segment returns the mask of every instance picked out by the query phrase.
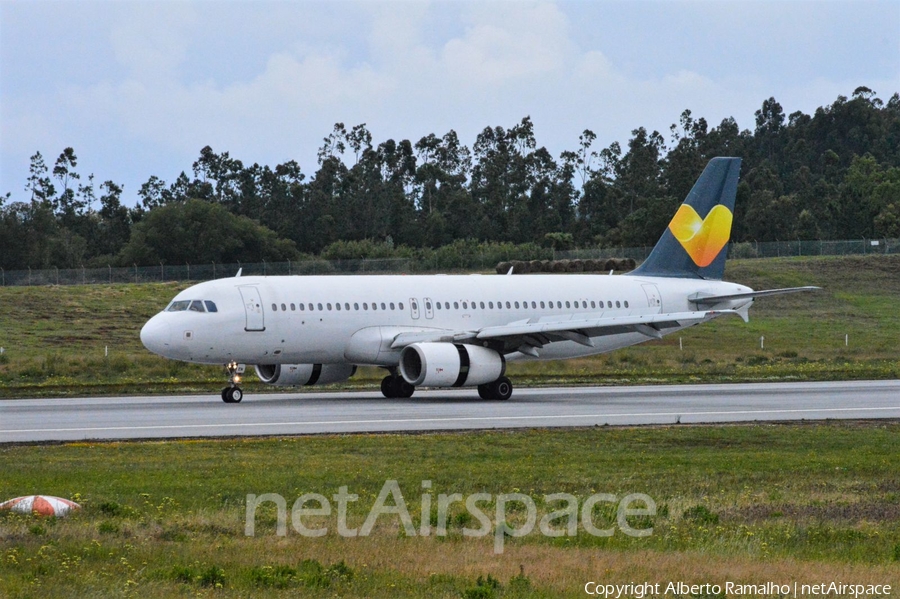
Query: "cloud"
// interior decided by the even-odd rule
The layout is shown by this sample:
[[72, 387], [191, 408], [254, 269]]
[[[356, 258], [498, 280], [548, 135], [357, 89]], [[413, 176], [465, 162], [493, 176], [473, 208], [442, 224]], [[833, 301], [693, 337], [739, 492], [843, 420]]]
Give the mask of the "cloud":
[[[731, 115], [744, 127], [752, 127], [752, 114], [765, 98], [775, 95], [787, 110], [810, 111], [865, 83], [886, 99], [900, 88], [900, 76], [870, 77], [864, 61], [854, 59], [844, 35], [834, 40], [844, 71], [808, 76], [767, 66], [773, 54], [759, 45], [758, 31], [746, 31], [741, 22], [763, 23], [773, 4], [747, 6], [733, 3], [615, 4], [524, 2], [468, 3], [243, 3], [87, 3], [79, 20], [79, 35], [91, 42], [78, 48], [77, 72], [41, 72], [48, 78], [19, 93], [3, 79], [5, 94], [1, 113], [3, 177], [8, 177], [10, 155], [22, 164], [37, 147], [50, 154], [72, 144], [81, 155], [99, 153], [103, 178], [127, 179], [132, 191], [153, 173], [169, 180], [188, 167], [205, 144], [248, 162], [271, 164], [296, 158], [308, 174], [316, 168], [316, 150], [335, 122], [367, 123], [377, 143], [389, 137], [411, 139], [455, 129], [469, 146], [483, 126], [512, 126], [527, 114], [533, 117], [538, 142], [556, 153], [574, 147], [583, 128], [595, 130], [598, 146], [625, 140], [639, 125], [665, 132], [686, 107], [714, 124]], [[802, 41], [823, 49], [840, 13], [831, 5], [804, 30]], [[792, 45], [791, 28], [780, 24], [773, 31], [777, 39], [764, 41], [785, 56], [806, 52]], [[30, 60], [5, 41], [2, 61]], [[807, 7], [792, 7], [791, 14], [809, 14]], [[66, 51], [50, 43], [48, 55]], [[89, 77], [84, 64], [99, 65]]]

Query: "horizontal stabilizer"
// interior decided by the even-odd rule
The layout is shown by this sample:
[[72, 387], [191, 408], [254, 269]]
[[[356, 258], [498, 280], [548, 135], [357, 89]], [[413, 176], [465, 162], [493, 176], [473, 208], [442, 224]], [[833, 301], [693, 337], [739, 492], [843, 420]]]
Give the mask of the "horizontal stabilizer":
[[745, 299], [800, 292], [820, 290], [822, 287], [810, 286], [799, 287], [775, 289], [755, 291], [735, 294], [708, 296], [700, 296], [698, 295], [687, 298], [694, 303], [704, 305], [712, 305], [727, 301]]

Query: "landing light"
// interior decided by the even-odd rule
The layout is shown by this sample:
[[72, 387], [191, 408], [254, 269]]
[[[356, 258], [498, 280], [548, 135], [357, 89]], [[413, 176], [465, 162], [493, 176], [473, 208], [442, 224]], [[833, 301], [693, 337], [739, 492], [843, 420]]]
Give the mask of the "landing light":
[[235, 375], [233, 379], [234, 383], [237, 384], [241, 382], [242, 378], [240, 375]]

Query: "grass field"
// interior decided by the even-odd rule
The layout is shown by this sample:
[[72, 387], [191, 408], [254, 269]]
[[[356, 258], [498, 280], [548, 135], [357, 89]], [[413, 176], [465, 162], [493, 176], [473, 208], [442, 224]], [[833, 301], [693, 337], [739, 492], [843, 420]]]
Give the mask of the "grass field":
[[[733, 260], [727, 264], [726, 278], [758, 289], [815, 284], [824, 288], [822, 292], [758, 299], [748, 325], [737, 319], [724, 319], [685, 331], [681, 336], [670, 337], [602, 356], [577, 360], [510, 365], [509, 374], [516, 384], [623, 384], [660, 382], [896, 378], [900, 372], [900, 319], [896, 318], [900, 286], [900, 255]], [[158, 358], [145, 350], [138, 339], [141, 325], [189, 283], [0, 288], [0, 388], [0, 397], [189, 391], [215, 393], [226, 379], [218, 367], [187, 365]], [[343, 387], [376, 387], [384, 372], [374, 368], [363, 369]], [[246, 389], [251, 392], [262, 387], [250, 381]], [[765, 338], [765, 347], [760, 349], [760, 336]]]
[[[613, 428], [409, 435], [369, 435], [128, 443], [81, 443], [0, 447], [0, 498], [38, 492], [78, 499], [85, 508], [64, 519], [52, 520], [0, 513], [0, 597], [332, 596], [337, 597], [582, 597], [586, 581], [611, 583], [684, 581], [690, 584], [839, 582], [900, 585], [900, 424], [836, 423], [703, 427]], [[491, 538], [465, 538], [460, 530], [479, 526], [458, 505], [452, 509], [447, 537], [405, 535], [397, 516], [381, 516], [369, 537], [344, 538], [334, 533], [334, 518], [307, 519], [308, 526], [329, 526], [328, 535], [310, 539], [289, 528], [286, 536], [275, 535], [275, 510], [270, 503], [256, 511], [256, 536], [244, 536], [246, 494], [279, 493], [290, 503], [310, 491], [330, 497], [343, 485], [360, 498], [349, 506], [348, 525], [359, 527], [386, 480], [397, 480], [416, 527], [421, 521], [422, 480], [431, 480], [430, 494], [523, 493], [535, 499], [542, 513], [550, 508], [541, 500], [546, 493], [570, 493], [581, 501], [594, 493], [646, 493], [657, 503], [657, 515], [630, 524], [654, 530], [645, 538], [590, 536], [579, 526], [575, 537], [550, 538], [536, 533], [506, 540], [504, 552], [495, 554]], [[609, 510], [594, 512], [598, 523], [615, 521]], [[508, 520], [513, 526], [522, 515], [511, 510]]]

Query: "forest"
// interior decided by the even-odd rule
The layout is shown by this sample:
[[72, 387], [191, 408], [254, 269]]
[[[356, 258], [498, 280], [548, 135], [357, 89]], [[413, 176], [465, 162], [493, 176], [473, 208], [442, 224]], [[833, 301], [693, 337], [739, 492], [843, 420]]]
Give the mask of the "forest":
[[299, 260], [305, 257], [344, 258], [388, 257], [457, 244], [513, 244], [560, 249], [653, 245], [711, 156], [737, 156], [743, 159], [732, 237], [734, 241], [822, 240], [900, 237], [900, 93], [883, 102], [872, 89], [863, 86], [808, 115], [799, 111], [788, 115], [774, 98], [767, 98], [755, 113], [755, 129], [742, 131], [731, 117], [714, 126], [685, 109], [666, 134], [637, 127], [624, 147], [617, 142], [598, 149], [595, 134], [586, 128], [573, 148], [555, 157], [536, 141], [532, 120], [527, 116], [511, 127], [486, 127], [468, 148], [452, 130], [442, 135], [428, 134], [417, 141], [389, 139], [376, 145], [365, 123], [350, 127], [338, 122], [319, 147], [317, 170], [308, 176], [295, 160], [276, 165], [247, 165], [227, 152], [204, 147], [195, 162], [171, 183], [150, 175], [139, 191], [139, 203], [131, 208], [122, 204], [122, 185], [79, 173], [77, 152], [69, 146], [52, 163], [38, 151], [30, 159], [30, 173], [20, 192], [0, 196], [0, 267], [5, 269], [86, 267]]

